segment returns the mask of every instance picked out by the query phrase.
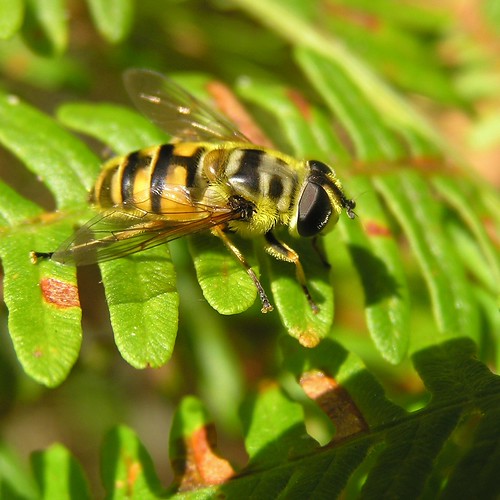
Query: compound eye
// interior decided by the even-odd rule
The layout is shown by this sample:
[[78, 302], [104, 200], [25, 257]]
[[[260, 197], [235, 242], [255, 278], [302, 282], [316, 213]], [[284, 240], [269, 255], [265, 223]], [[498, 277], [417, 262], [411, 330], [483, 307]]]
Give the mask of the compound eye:
[[325, 174], [327, 175], [332, 173], [332, 169], [322, 162], [321, 162], [317, 160], [310, 160], [309, 162], [309, 166], [312, 173], [320, 173]]
[[305, 237], [313, 236], [319, 233], [327, 224], [332, 213], [332, 206], [327, 192], [320, 185], [309, 182], [306, 186], [301, 196], [298, 206], [297, 231], [300, 236]]

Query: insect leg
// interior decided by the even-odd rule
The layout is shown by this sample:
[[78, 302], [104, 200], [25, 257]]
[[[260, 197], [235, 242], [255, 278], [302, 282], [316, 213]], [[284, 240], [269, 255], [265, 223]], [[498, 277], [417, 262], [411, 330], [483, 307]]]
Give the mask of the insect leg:
[[226, 234], [225, 234], [220, 226], [217, 226], [212, 229], [213, 233], [220, 238], [225, 245], [243, 266], [257, 288], [262, 305], [261, 312], [266, 313], [272, 311], [273, 307], [270, 303], [264, 290], [257, 276], [240, 251], [231, 241]]
[[319, 313], [319, 308], [313, 300], [308, 289], [306, 280], [303, 268], [300, 262], [298, 254], [292, 249], [277, 239], [272, 232], [267, 232], [265, 236], [267, 243], [265, 250], [276, 259], [292, 263], [296, 266], [296, 275], [299, 282], [314, 314]]
[[324, 266], [325, 268], [330, 269], [331, 267], [330, 263], [329, 263], [326, 255], [318, 239], [318, 236], [314, 236], [312, 239], [312, 246], [314, 250], [317, 254], [318, 255], [321, 262]]

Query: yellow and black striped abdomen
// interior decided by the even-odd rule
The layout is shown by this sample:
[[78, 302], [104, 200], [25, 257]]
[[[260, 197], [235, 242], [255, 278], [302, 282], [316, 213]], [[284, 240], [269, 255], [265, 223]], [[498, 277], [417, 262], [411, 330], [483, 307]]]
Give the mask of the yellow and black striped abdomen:
[[95, 185], [91, 200], [101, 208], [119, 207], [124, 210], [139, 209], [153, 214], [164, 215], [173, 220], [190, 220], [196, 212], [204, 211], [201, 207], [213, 207], [214, 211], [220, 208], [229, 209], [231, 197], [238, 197], [251, 203], [255, 207], [253, 219], [246, 221], [247, 229], [253, 234], [266, 232], [279, 221], [286, 224], [289, 219], [295, 193], [301, 181], [292, 159], [282, 154], [245, 143], [202, 143], [181, 142], [147, 148], [111, 160], [106, 164]]
[[[91, 201], [103, 209], [119, 206], [141, 209], [151, 213], [162, 214], [180, 211], [186, 212], [185, 198], [182, 189], [196, 187], [203, 192], [201, 166], [201, 159], [206, 149], [198, 143], [181, 143], [179, 144], [165, 144], [143, 149], [122, 157], [114, 158], [107, 163], [97, 181], [91, 196]], [[176, 186], [179, 202], [176, 201]]]

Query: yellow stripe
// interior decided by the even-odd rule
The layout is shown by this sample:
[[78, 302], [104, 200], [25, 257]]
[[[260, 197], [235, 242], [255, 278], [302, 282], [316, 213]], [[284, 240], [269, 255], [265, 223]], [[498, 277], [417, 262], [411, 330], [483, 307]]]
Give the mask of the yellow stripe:
[[169, 186], [186, 186], [187, 170], [182, 166], [177, 165], [172, 167], [169, 171], [166, 181], [165, 194], [170, 193], [169, 197], [164, 196], [161, 200], [161, 207], [162, 213], [183, 212], [190, 211], [190, 199], [183, 195], [184, 191], [181, 190], [169, 189]]
[[151, 167], [147, 168], [142, 168], [137, 171], [134, 181], [134, 205], [138, 208], [147, 211], [151, 211], [150, 191], [149, 187], [150, 185]]
[[189, 157], [193, 155], [199, 147], [200, 147], [201, 143], [194, 142], [183, 142], [176, 144], [173, 151], [173, 155], [184, 156], [185, 156]]

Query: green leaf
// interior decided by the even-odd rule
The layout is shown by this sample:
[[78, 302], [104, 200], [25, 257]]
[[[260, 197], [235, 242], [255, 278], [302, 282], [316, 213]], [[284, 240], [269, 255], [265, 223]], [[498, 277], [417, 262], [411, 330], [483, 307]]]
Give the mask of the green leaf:
[[170, 436], [169, 451], [170, 457], [173, 461], [187, 457], [181, 455], [184, 450], [183, 444], [179, 449], [179, 442], [188, 439], [197, 431], [201, 428], [210, 424], [212, 420], [209, 415], [202, 402], [193, 396], [188, 396], [183, 399], [178, 407], [172, 423]]
[[[426, 408], [408, 414], [394, 406], [374, 389], [372, 378], [361, 370], [353, 370], [355, 364], [347, 362], [335, 379], [343, 381], [341, 386], [334, 385], [331, 394], [322, 394], [322, 398], [331, 398], [330, 404], [333, 411], [348, 413], [343, 418], [349, 418], [349, 406], [342, 403], [342, 397], [349, 396], [352, 411], [354, 402], [363, 402], [358, 408], [370, 425], [369, 430], [354, 435], [333, 446], [327, 446], [291, 459], [281, 454], [279, 446], [273, 443], [273, 447], [282, 458], [275, 466], [258, 468], [256, 462], [251, 462], [251, 468], [221, 487], [220, 491], [229, 496], [244, 497], [248, 495], [297, 498], [304, 492], [319, 498], [337, 498], [354, 471], [371, 451], [367, 477], [358, 485], [349, 485], [352, 491], [358, 490], [356, 497], [369, 498], [395, 497], [402, 498], [419, 498], [433, 469], [434, 461], [450, 441], [450, 437], [464, 414], [488, 412], [488, 416], [479, 417], [482, 421], [474, 439], [481, 446], [492, 450], [498, 447], [500, 436], [492, 421], [500, 404], [500, 378], [490, 373], [484, 365], [475, 359], [473, 343], [466, 339], [458, 339], [421, 351], [415, 357], [415, 364], [433, 397]], [[492, 477], [500, 462], [497, 452], [481, 456], [482, 460], [475, 463], [477, 471], [490, 487], [492, 496], [498, 493], [499, 487]], [[313, 364], [327, 359], [332, 350], [324, 349], [325, 341], [317, 348], [306, 351]], [[477, 492], [487, 490], [478, 478], [474, 478], [467, 486], [468, 497], [478, 497]], [[455, 453], [450, 468], [458, 466], [457, 475], [462, 467], [462, 458]], [[437, 491], [447, 487], [446, 477], [437, 484]], [[262, 406], [269, 396], [271, 404], [271, 392], [264, 392]], [[286, 443], [287, 433], [282, 433], [279, 439]], [[479, 450], [475, 450], [465, 460], [470, 461]], [[334, 363], [340, 359], [339, 352], [332, 359]], [[283, 420], [274, 419], [278, 428]]]
[[61, 498], [82, 499], [89, 499], [91, 498], [88, 484], [81, 467], [78, 463], [62, 445], [57, 444], [51, 446], [49, 449], [42, 452], [36, 452], [31, 456], [32, 465], [41, 493], [41, 498], [46, 499], [57, 499]]
[[[484, 330], [490, 332], [496, 332], [500, 331], [500, 316], [498, 313], [498, 296], [493, 296], [482, 288], [475, 286], [473, 289], [477, 300], [480, 306], [480, 310], [481, 318], [484, 323]], [[481, 354], [486, 358], [491, 356], [493, 366], [500, 366], [500, 343], [495, 343], [492, 347], [487, 341], [483, 347]]]
[[270, 468], [284, 461], [291, 460], [296, 455], [302, 455], [317, 448], [317, 444], [306, 432], [304, 421], [304, 413], [302, 407], [297, 403], [292, 401], [276, 386], [271, 385], [266, 387], [254, 398], [248, 399], [240, 410], [245, 436], [245, 447], [250, 459], [248, 467], [252, 468], [254, 464], [260, 468]]
[[23, 33], [26, 40], [33, 50], [44, 56], [52, 56], [60, 54], [66, 49], [68, 40], [68, 22], [67, 9], [65, 0], [26, 0], [26, 21], [23, 27]]
[[[332, 398], [336, 396], [335, 387], [339, 383], [338, 392], [340, 397], [345, 390], [347, 402], [351, 399], [350, 405], [343, 401], [332, 401], [333, 406], [339, 409], [340, 414], [335, 418], [331, 418], [338, 431], [338, 422], [343, 423], [354, 421], [354, 415], [361, 415], [363, 420], [372, 427], [383, 426], [386, 421], [397, 421], [406, 414], [404, 410], [388, 400], [384, 394], [384, 389], [373, 375], [369, 373], [361, 360], [355, 354], [351, 353], [341, 346], [334, 340], [336, 334], [332, 334], [317, 346], [310, 349], [304, 349], [290, 338], [283, 338], [281, 343], [283, 350], [284, 366], [299, 380], [306, 374], [321, 371], [325, 376], [334, 378], [335, 383], [332, 389]], [[326, 390], [324, 396], [328, 396]]]
[[500, 454], [498, 444], [498, 422], [500, 418], [500, 408], [488, 413], [481, 421], [476, 431], [472, 442], [465, 454], [461, 458], [450, 476], [443, 493], [442, 498], [448, 499], [461, 498], [471, 498], [475, 496], [479, 498], [491, 497], [499, 492], [498, 475], [495, 464], [500, 463]]
[[[485, 364], [477, 360], [475, 344], [469, 338], [460, 338], [456, 340], [450, 340], [422, 350], [414, 354], [413, 358], [415, 367], [420, 374], [427, 389], [437, 397], [450, 398], [458, 397], [457, 402], [472, 401], [475, 407], [484, 411], [491, 407], [489, 398], [492, 397], [496, 400], [500, 395], [500, 377], [492, 373]], [[439, 404], [435, 399], [428, 404], [429, 409], [438, 408]]]
[[181, 403], [173, 419], [169, 442], [169, 457], [175, 474], [173, 487], [182, 491], [194, 489], [198, 486], [217, 484], [233, 475], [234, 471], [228, 462], [218, 456], [215, 449], [216, 445], [215, 429], [202, 403], [194, 397], [187, 397]]
[[[476, 269], [479, 267], [483, 269], [480, 273], [483, 275], [485, 282], [493, 293], [497, 293], [500, 281], [500, 263], [498, 259], [498, 254], [493, 242], [487, 233], [484, 222], [481, 218], [487, 212], [482, 206], [478, 209], [471, 200], [482, 198], [477, 186], [467, 180], [465, 187], [463, 182], [459, 184], [453, 180], [441, 176], [433, 178], [433, 184], [449, 205], [458, 213], [466, 227], [470, 230], [474, 238], [474, 242], [478, 245], [481, 252], [475, 259], [468, 259], [466, 263], [471, 267], [475, 265]], [[496, 197], [496, 193], [492, 193], [492, 198]], [[465, 250], [465, 247], [457, 246], [461, 248]], [[484, 191], [483, 195], [487, 195]]]
[[69, 103], [58, 107], [57, 118], [65, 125], [79, 132], [87, 134], [106, 143], [117, 154], [123, 155], [142, 148], [167, 142], [167, 136], [144, 117], [129, 109], [119, 105], [90, 103]]
[[6, 304], [9, 309], [9, 330], [19, 359], [27, 373], [40, 382], [50, 386], [58, 385], [67, 375], [77, 358], [81, 341], [81, 313], [74, 269], [45, 262], [36, 266], [31, 262], [30, 255], [31, 250], [44, 251], [53, 250], [70, 235], [79, 215], [70, 211], [86, 200], [86, 185], [90, 186], [96, 164], [95, 158], [84, 145], [59, 127], [49, 118], [11, 96], [1, 95], [0, 100], [0, 109], [3, 119], [0, 125], [0, 141], [15, 154], [35, 173], [44, 180], [53, 193], [61, 212], [52, 216], [42, 214], [36, 205], [22, 198], [4, 184], [0, 185], [0, 212], [10, 227], [4, 228], [0, 244], [0, 254], [5, 273], [4, 283]]
[[[386, 444], [387, 448], [379, 456], [375, 465], [371, 470], [363, 487], [362, 492], [362, 498], [405, 498], [416, 497], [415, 493], [421, 491], [425, 485], [425, 481], [431, 472], [435, 458], [457, 423], [460, 411], [458, 409], [453, 412], [431, 415], [414, 424], [406, 423], [402, 429], [392, 429], [388, 433]], [[401, 438], [404, 435], [413, 437], [412, 441]], [[425, 443], [426, 448], [424, 451], [419, 445]]]
[[[363, 199], [359, 212], [367, 230], [372, 232], [370, 239], [373, 243], [369, 245], [368, 240], [350, 220], [342, 225], [348, 237], [351, 251], [365, 286], [368, 325], [376, 343], [385, 358], [394, 363], [400, 362], [406, 353], [409, 337], [409, 314], [408, 291], [399, 250], [390, 235], [389, 223], [379, 203], [373, 197], [369, 200]], [[258, 85], [247, 80], [239, 88], [246, 98], [258, 104], [277, 116], [297, 155], [305, 155], [328, 159], [328, 152], [345, 161], [348, 157], [345, 150], [334, 137], [330, 123], [322, 120], [322, 116], [314, 107], [303, 102], [300, 110], [293, 101], [293, 96], [280, 87], [269, 85]], [[348, 116], [351, 124], [343, 123], [351, 130], [361, 134], [359, 141], [367, 155], [371, 147], [373, 155], [377, 156], [383, 152], [375, 152], [380, 142], [378, 134], [383, 126], [380, 119], [365, 115], [370, 105], [359, 95], [356, 99], [352, 97], [353, 87], [339, 81], [341, 71], [332, 67], [331, 63], [314, 57], [308, 53], [299, 53], [311, 79], [317, 86], [322, 82], [320, 90], [326, 99], [335, 99], [330, 106], [342, 116]], [[349, 187], [350, 192], [359, 193], [373, 190], [370, 184], [361, 179], [353, 179]], [[296, 316], [305, 317], [309, 312], [297, 304], [288, 304], [280, 308], [284, 315], [291, 311], [300, 311]], [[290, 279], [282, 288], [284, 297], [290, 302], [290, 298], [301, 295], [288, 293], [293, 284]], [[394, 144], [391, 133], [387, 132], [386, 140], [393, 145], [387, 147], [383, 157], [390, 150], [393, 156], [398, 149]], [[294, 329], [294, 322], [283, 320], [289, 329]], [[365, 131], [367, 122], [371, 128]], [[301, 325], [302, 332], [307, 327]]]
[[[438, 49], [441, 38], [446, 33], [448, 21], [444, 13], [421, 4], [407, 5], [402, 9], [396, 9], [394, 0], [384, 0], [375, 3], [364, 0], [350, 2], [336, 15], [326, 16], [324, 29], [343, 41], [347, 47], [360, 56], [389, 80], [393, 81], [396, 87], [437, 99], [444, 103], [458, 104], [460, 101], [449, 74], [449, 69], [440, 56]], [[321, 15], [321, 10], [317, 9], [316, 15]], [[363, 22], [358, 18], [359, 14], [363, 17]], [[420, 78], [423, 73], [427, 78]]]
[[242, 97], [263, 108], [279, 122], [280, 133], [288, 139], [289, 146], [298, 158], [306, 157], [329, 161], [333, 159], [337, 162], [342, 162], [348, 159], [349, 155], [331, 126], [330, 117], [307, 101], [303, 96], [296, 91], [268, 83], [262, 84], [247, 78], [243, 80], [237, 88]]
[[346, 129], [355, 146], [358, 157], [364, 160], [396, 159], [404, 156], [404, 150], [393, 133], [389, 129], [378, 112], [366, 98], [356, 84], [345, 72], [345, 68], [315, 53], [300, 49], [297, 53], [297, 58], [311, 82], [320, 93]]
[[[416, 113], [382, 80], [365, 63], [346, 47], [342, 40], [317, 29], [316, 25], [304, 16], [298, 8], [302, 3], [294, 3], [291, 9], [290, 3], [283, 0], [238, 0], [234, 2], [249, 14], [297, 48], [296, 56], [313, 83], [316, 84], [316, 77], [319, 77], [318, 86], [327, 78], [330, 84], [336, 84], [332, 80], [336, 73], [327, 74], [334, 68], [341, 70], [339, 84], [334, 86], [339, 92], [343, 83], [348, 81], [363, 93], [372, 105], [377, 107], [379, 114], [385, 116], [387, 121], [394, 127], [407, 128], [431, 139], [432, 142], [439, 142], [431, 127]], [[322, 64], [326, 61], [330, 61], [329, 70], [323, 74], [316, 74], [314, 66]], [[382, 129], [375, 132], [386, 141], [384, 148], [388, 145], [392, 148], [395, 144]], [[350, 120], [348, 115], [338, 116], [348, 124]], [[372, 142], [372, 153], [377, 153], [378, 147]], [[345, 101], [339, 108], [338, 112], [345, 108]], [[354, 138], [360, 134], [353, 128]], [[329, 100], [334, 104], [334, 96], [330, 95]], [[353, 101], [350, 106], [356, 106]]]
[[410, 336], [410, 315], [408, 286], [399, 248], [392, 233], [390, 222], [368, 179], [361, 176], [350, 180], [350, 191], [365, 194], [357, 207], [358, 221], [342, 220], [340, 225], [348, 244], [348, 249], [361, 279], [365, 296], [365, 312], [369, 329], [377, 347], [386, 360], [394, 364], [401, 362], [406, 355]]
[[315, 313], [312, 309], [300, 284], [296, 275], [295, 267], [293, 263], [277, 261], [273, 259], [267, 259], [268, 271], [271, 282], [271, 287], [281, 319], [289, 334], [306, 347], [313, 347], [329, 333], [333, 321], [334, 311], [333, 290], [329, 277], [329, 270], [322, 261], [320, 256], [313, 248], [310, 240], [297, 240], [289, 244], [298, 254], [303, 266], [308, 288], [312, 299], [319, 308], [319, 312]]
[[440, 207], [437, 201], [433, 199], [425, 182], [417, 175], [408, 171], [400, 176], [387, 176], [375, 180], [376, 187], [382, 194], [387, 204], [405, 231], [422, 270], [433, 304], [435, 318], [441, 334], [466, 335], [478, 338], [479, 332], [479, 323], [478, 312], [463, 269], [458, 260], [455, 250], [442, 232], [440, 220]]
[[91, 15], [98, 30], [107, 40], [113, 43], [119, 42], [126, 38], [131, 28], [134, 17], [134, 3], [130, 0], [87, 0]]
[[[189, 248], [194, 260], [195, 267], [199, 283], [206, 299], [212, 307], [220, 313], [226, 315], [239, 313], [245, 311], [254, 303], [257, 293], [255, 285], [240, 262], [235, 258], [218, 238], [214, 237], [208, 233], [193, 236], [189, 238]], [[251, 244], [238, 238], [238, 247], [249, 261], [253, 270], [258, 276], [258, 268], [251, 257]]]
[[26, 372], [41, 383], [51, 386], [57, 385], [65, 379], [78, 356], [81, 340], [81, 312], [76, 282], [75, 269], [46, 262], [34, 266], [30, 259], [30, 252], [34, 249], [53, 248], [69, 234], [72, 225], [67, 222], [61, 222], [51, 226], [30, 223], [7, 234], [2, 235], [0, 239], [0, 255], [5, 274], [4, 281], [4, 291], [5, 302], [9, 310], [9, 331], [18, 357]]
[[[316, 498], [338, 498], [344, 490], [359, 498], [379, 498], [383, 497], [418, 498], [426, 492], [436, 497], [455, 498], [459, 491], [465, 491], [468, 498], [496, 497], [500, 490], [496, 475], [500, 462], [497, 450], [500, 439], [497, 423], [500, 409], [500, 377], [492, 374], [476, 357], [475, 346], [469, 339], [461, 338], [430, 347], [414, 354], [414, 364], [432, 397], [425, 407], [409, 413], [389, 401], [376, 381], [356, 358], [329, 339], [313, 349], [303, 349], [290, 339], [286, 340], [288, 365], [300, 376], [302, 387], [308, 373], [316, 378], [318, 392], [307, 392], [334, 420], [338, 432], [349, 428], [353, 419], [360, 418], [367, 424], [320, 448], [306, 433], [302, 408], [274, 384], [265, 386], [247, 400], [241, 410], [246, 450], [250, 457], [249, 463], [236, 475], [225, 459], [217, 455], [214, 427], [204, 405], [194, 397], [185, 397], [174, 415], [168, 452], [176, 475], [168, 494], [174, 498], [212, 498], [220, 494], [228, 498], [267, 497], [301, 498], [305, 493]], [[162, 490], [149, 455], [134, 433], [125, 427], [119, 427], [107, 435], [102, 452], [102, 476], [107, 495], [114, 498], [165, 498], [166, 492]], [[58, 484], [44, 481], [52, 468], [69, 471], [69, 486], [81, 485], [78, 492], [86, 493], [83, 475], [64, 449], [59, 446], [35, 458], [38, 483], [60, 488], [60, 495], [68, 488], [68, 483]], [[450, 446], [454, 447], [465, 437], [469, 442], [466, 454], [454, 453], [447, 455], [446, 472], [438, 461]], [[365, 472], [360, 477], [355, 473], [358, 468]], [[472, 470], [475, 477], [463, 479]]]
[[345, 445], [342, 450], [328, 451], [312, 455], [297, 462], [289, 462], [284, 466], [276, 467], [266, 472], [255, 473], [246, 477], [244, 476], [225, 485], [220, 488], [220, 493], [232, 498], [246, 498], [250, 496], [257, 498], [301, 498], [308, 495], [312, 498], [338, 498], [346, 484], [347, 480], [363, 459], [366, 453], [366, 446], [362, 443], [357, 445]]
[[161, 366], [169, 360], [172, 354], [177, 331], [178, 317], [178, 296], [175, 286], [175, 273], [167, 246], [163, 245], [139, 254], [109, 262], [102, 263], [100, 267], [116, 343], [124, 359], [136, 368], [155, 367]]
[[19, 29], [23, 21], [24, 15], [24, 0], [0, 0], [0, 39], [7, 39], [13, 36]]
[[158, 499], [161, 488], [150, 457], [146, 450], [137, 437], [130, 429], [123, 426], [111, 431], [105, 438], [102, 451], [102, 467], [101, 472], [107, 498], [122, 499]]
[[0, 181], [0, 213], [2, 225], [8, 225], [13, 226], [27, 219], [37, 216], [42, 212], [42, 208], [38, 206], [34, 203], [21, 196], [10, 187], [4, 183]]
[[0, 93], [0, 113], [2, 119], [0, 123], [0, 142], [17, 156], [48, 188], [54, 196], [57, 206], [60, 210], [73, 209], [77, 205], [86, 204], [88, 192], [94, 181], [99, 170], [99, 162], [83, 143], [62, 129], [52, 119], [20, 101], [17, 97]]

